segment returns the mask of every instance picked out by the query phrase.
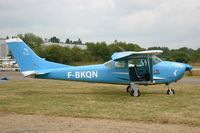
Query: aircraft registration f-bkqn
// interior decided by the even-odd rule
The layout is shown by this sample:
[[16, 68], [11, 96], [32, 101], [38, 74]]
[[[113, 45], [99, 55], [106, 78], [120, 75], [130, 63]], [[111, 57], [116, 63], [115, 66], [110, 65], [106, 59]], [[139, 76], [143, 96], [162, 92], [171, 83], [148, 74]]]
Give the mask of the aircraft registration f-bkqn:
[[164, 84], [168, 85], [167, 94], [172, 95], [176, 92], [170, 87], [170, 83], [176, 82], [181, 79], [186, 71], [190, 71], [193, 67], [191, 65], [180, 63], [175, 62], [163, 61], [156, 56], [164, 51], [158, 50], [153, 50], [136, 52], [132, 51], [114, 53], [111, 60], [103, 64], [83, 66], [71, 66], [47, 61], [41, 58], [34, 53], [22, 40], [17, 38], [5, 40], [17, 62], [23, 75], [26, 76], [33, 76], [36, 78], [52, 79], [67, 80], [78, 81], [95, 82], [104, 83], [119, 84], [123, 84], [128, 85], [127, 90], [131, 96], [140, 96], [140, 92], [137, 85], [145, 85]]

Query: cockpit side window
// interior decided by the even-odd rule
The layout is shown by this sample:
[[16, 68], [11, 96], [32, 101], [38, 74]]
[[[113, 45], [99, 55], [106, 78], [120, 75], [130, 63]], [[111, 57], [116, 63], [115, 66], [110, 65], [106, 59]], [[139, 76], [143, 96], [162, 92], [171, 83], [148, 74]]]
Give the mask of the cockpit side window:
[[132, 59], [128, 61], [129, 67], [134, 67], [135, 65], [141, 67], [142, 66], [146, 66], [147, 63], [145, 59]]

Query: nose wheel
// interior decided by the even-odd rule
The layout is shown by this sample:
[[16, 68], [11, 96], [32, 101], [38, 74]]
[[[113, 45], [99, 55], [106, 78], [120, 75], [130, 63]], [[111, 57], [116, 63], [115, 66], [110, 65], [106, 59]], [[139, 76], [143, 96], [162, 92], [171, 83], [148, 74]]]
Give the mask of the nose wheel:
[[168, 89], [167, 92], [168, 95], [174, 95], [175, 93], [176, 92], [172, 89]]
[[174, 91], [168, 83], [168, 87], [167, 94], [170, 95], [174, 95], [175, 93], [175, 89]]

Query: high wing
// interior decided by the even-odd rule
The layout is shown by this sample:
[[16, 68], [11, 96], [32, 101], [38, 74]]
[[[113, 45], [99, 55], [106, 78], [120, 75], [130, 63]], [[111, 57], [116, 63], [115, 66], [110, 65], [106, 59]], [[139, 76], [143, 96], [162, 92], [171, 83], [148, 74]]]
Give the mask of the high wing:
[[127, 60], [133, 58], [142, 58], [146, 55], [155, 55], [159, 54], [163, 52], [162, 50], [149, 50], [145, 51], [141, 51], [137, 52], [133, 51], [121, 52], [117, 52], [113, 54], [111, 58], [112, 58], [113, 61]]

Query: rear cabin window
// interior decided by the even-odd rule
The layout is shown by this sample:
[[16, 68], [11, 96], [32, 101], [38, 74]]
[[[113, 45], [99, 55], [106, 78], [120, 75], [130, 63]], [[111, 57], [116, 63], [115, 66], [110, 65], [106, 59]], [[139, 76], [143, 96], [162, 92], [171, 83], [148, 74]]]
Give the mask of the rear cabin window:
[[125, 68], [126, 64], [125, 61], [117, 61], [115, 62], [114, 63], [114, 67], [117, 68]]
[[104, 64], [106, 67], [111, 68], [112, 68], [112, 61], [110, 61], [112, 60], [108, 61], [105, 63]]

